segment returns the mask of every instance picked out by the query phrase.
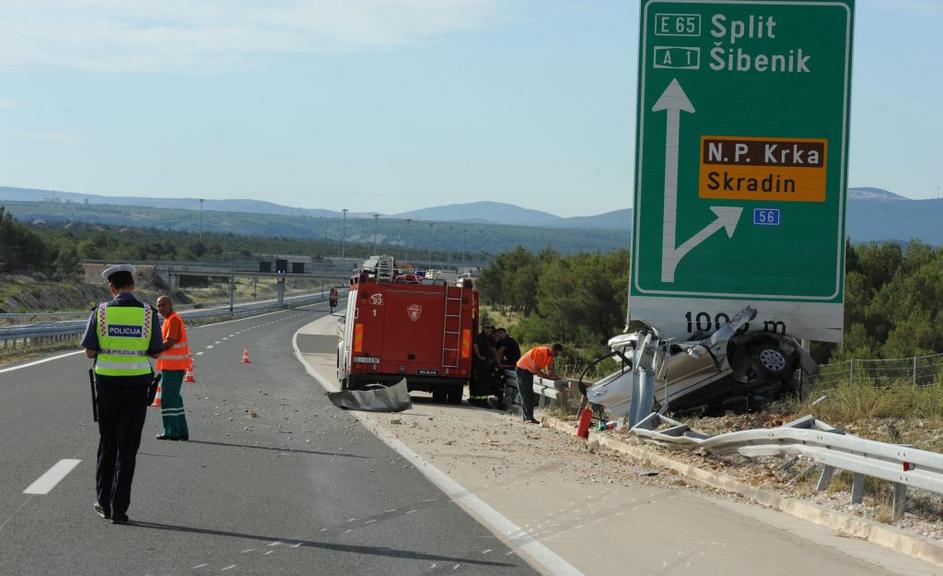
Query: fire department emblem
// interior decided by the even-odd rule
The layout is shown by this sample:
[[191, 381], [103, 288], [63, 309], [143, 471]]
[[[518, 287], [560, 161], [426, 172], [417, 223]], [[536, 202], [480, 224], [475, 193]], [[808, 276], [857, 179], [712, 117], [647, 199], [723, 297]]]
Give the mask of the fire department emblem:
[[370, 295], [370, 304], [375, 305], [383, 305], [384, 301], [383, 294], [379, 293]]
[[421, 314], [422, 310], [422, 306], [418, 304], [412, 304], [407, 307], [407, 311], [410, 319], [414, 322], [418, 320]]

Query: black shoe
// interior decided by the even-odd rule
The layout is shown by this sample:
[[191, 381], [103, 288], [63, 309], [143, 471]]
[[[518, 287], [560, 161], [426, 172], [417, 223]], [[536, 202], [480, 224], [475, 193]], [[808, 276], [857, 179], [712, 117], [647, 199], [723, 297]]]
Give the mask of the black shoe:
[[95, 512], [102, 518], [106, 519], [110, 519], [111, 516], [110, 511], [107, 510], [96, 501], [93, 505]]
[[530, 418], [525, 420], [526, 423], [533, 423], [540, 424], [540, 421], [533, 418]]
[[189, 440], [189, 436], [183, 436], [177, 439], [180, 441], [187, 441]]
[[160, 434], [155, 436], [155, 439], [162, 440], [170, 440], [174, 441], [178, 440], [178, 439], [174, 437], [168, 436], [165, 434]]
[[115, 514], [111, 521], [112, 524], [121, 525], [125, 525], [129, 523], [129, 518], [127, 514]]

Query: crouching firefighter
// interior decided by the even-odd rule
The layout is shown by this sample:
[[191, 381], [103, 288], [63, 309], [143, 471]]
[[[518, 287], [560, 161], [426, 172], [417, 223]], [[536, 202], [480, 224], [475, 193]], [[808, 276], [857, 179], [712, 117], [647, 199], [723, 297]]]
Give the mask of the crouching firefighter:
[[163, 349], [156, 311], [134, 297], [134, 267], [128, 264], [109, 267], [102, 273], [114, 298], [95, 307], [89, 320], [82, 342], [87, 357], [96, 359], [94, 367], [97, 412], [100, 436], [97, 458], [96, 479], [97, 500], [93, 506], [98, 514], [116, 524], [126, 524], [135, 465], [148, 403], [148, 391], [154, 376], [149, 358], [156, 358]]

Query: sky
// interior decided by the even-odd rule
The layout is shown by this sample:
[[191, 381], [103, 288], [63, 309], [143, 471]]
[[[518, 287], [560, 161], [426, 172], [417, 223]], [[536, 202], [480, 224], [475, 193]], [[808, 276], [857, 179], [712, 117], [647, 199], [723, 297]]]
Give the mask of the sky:
[[[563, 216], [593, 215], [632, 206], [639, 9], [638, 1], [544, 0], [177, 0], [146, 2], [111, 0], [0, 0], [0, 185], [108, 195], [258, 199], [293, 206], [390, 214], [432, 206], [485, 200], [510, 203]], [[857, 0], [848, 185], [880, 187], [913, 199], [939, 197], [943, 183], [943, 0]]]

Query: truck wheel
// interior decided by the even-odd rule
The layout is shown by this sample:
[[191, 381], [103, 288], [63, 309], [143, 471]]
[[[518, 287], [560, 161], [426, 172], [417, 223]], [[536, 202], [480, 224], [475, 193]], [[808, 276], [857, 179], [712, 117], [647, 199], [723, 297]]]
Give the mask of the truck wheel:
[[447, 396], [447, 400], [449, 404], [458, 405], [462, 403], [463, 386], [459, 385], [453, 385], [448, 389]]
[[436, 387], [432, 392], [432, 398], [433, 402], [442, 404], [446, 403], [448, 398], [446, 389], [445, 391], [442, 387]]

